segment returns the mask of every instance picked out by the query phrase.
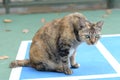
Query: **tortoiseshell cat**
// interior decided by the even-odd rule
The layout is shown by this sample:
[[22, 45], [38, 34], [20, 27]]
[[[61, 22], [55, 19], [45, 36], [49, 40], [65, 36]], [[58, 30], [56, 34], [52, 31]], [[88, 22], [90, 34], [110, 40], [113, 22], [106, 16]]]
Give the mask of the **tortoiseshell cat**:
[[[51, 71], [62, 72], [66, 74], [72, 74], [72, 70], [70, 68], [69, 64], [71, 64], [71, 67], [74, 68], [78, 68], [79, 66], [79, 65], [75, 60], [75, 51], [78, 45], [80, 45], [80, 43], [85, 42], [89, 45], [93, 45], [94, 44], [98, 41], [100, 37], [100, 33], [102, 28], [103, 23], [104, 22], [100, 21], [96, 23], [92, 23], [87, 20], [82, 14], [78, 13], [72, 13], [60, 19], [57, 19], [49, 23], [48, 23], [43, 27], [39, 30], [38, 31], [35, 35], [32, 40], [32, 42], [30, 50], [30, 59], [28, 60], [16, 60], [12, 62], [11, 62], [10, 66], [11, 68], [21, 66], [30, 66], [36, 69], [36, 70], [43, 71]], [[74, 52], [71, 52], [72, 51]]]

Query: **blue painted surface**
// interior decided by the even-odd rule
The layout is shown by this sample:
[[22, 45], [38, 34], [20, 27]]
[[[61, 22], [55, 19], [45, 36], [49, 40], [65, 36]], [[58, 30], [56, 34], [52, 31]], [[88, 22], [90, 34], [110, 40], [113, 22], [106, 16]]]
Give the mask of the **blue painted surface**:
[[120, 36], [118, 37], [105, 37], [100, 40], [102, 43], [103, 45], [104, 43], [104, 45], [109, 52], [110, 50], [110, 54], [111, 53], [113, 57], [115, 57], [118, 62], [120, 63]]
[[[116, 73], [109, 63], [106, 60], [101, 54], [95, 46], [89, 46], [84, 43], [82, 44], [78, 47], [77, 52], [76, 61], [81, 65], [80, 68], [76, 69], [71, 69], [73, 70], [73, 74], [71, 75], [65, 75], [64, 73], [50, 72], [45, 72], [37, 71], [34, 69], [30, 67], [23, 67], [21, 73], [20, 79], [27, 79], [42, 78], [58, 77], [62, 77], [77, 76], [83, 76], [90, 75], [103, 74], [107, 74]], [[30, 44], [29, 42], [28, 47], [26, 53], [26, 58], [29, 58], [29, 50], [31, 42]], [[104, 43], [108, 44], [106, 40], [108, 40], [107, 38], [103, 38], [102, 37], [101, 42]], [[113, 78], [107, 80], [116, 80], [119, 78], [114, 79], [116, 78], [111, 79]], [[110, 46], [112, 47], [116, 46], [114, 45], [115, 46]], [[116, 57], [117, 59], [116, 55], [114, 55]], [[117, 53], [113, 53], [115, 54]]]

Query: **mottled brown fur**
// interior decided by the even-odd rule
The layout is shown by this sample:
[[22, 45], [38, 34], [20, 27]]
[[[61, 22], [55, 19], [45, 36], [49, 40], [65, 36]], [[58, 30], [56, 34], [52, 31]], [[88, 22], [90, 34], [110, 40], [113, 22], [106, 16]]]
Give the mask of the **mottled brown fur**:
[[78, 68], [79, 66], [80, 65], [76, 63], [75, 58], [75, 50], [77, 47], [81, 42], [85, 42], [88, 44], [93, 44], [97, 42], [98, 41], [101, 30], [101, 26], [103, 25], [103, 22], [92, 23], [87, 20], [82, 14], [78, 13], [72, 13], [60, 19], [53, 20], [53, 21], [46, 24], [40, 29], [38, 31], [35, 35], [32, 40], [32, 42], [30, 50], [30, 59], [28, 60], [19, 60], [13, 61], [10, 65], [10, 67], [26, 66], [30, 66], [36, 69], [36, 70], [45, 71], [52, 71], [63, 72], [66, 74], [72, 74], [72, 70], [70, 68], [69, 63], [70, 63], [72, 68]]

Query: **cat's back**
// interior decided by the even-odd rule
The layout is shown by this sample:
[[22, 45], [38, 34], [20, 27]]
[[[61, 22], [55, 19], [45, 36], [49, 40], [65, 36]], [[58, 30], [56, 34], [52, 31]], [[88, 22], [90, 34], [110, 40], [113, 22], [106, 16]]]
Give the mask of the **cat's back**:
[[32, 40], [32, 41], [45, 40], [43, 39], [48, 40], [54, 40], [58, 38], [60, 33], [60, 28], [61, 22], [60, 24], [61, 20], [62, 19], [55, 19], [57, 20], [53, 20], [52, 22], [47, 23], [37, 31]]
[[37, 31], [37, 32], [33, 38], [33, 41], [42, 40], [46, 39], [49, 40], [53, 40], [53, 41], [59, 38], [60, 35], [64, 35], [64, 32], [66, 34], [70, 32], [71, 32], [72, 29], [71, 24], [73, 22], [77, 20], [79, 18], [75, 18], [78, 17], [86, 19], [86, 17], [85, 16], [81, 14], [76, 12], [77, 13], [73, 13], [63, 17], [64, 18], [61, 18], [54, 20], [51, 22], [47, 23]]

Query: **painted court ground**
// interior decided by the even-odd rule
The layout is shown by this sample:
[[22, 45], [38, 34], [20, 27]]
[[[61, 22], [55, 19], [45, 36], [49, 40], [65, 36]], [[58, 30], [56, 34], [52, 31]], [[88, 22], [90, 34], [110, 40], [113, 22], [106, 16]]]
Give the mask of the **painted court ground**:
[[[92, 46], [88, 46], [88, 45], [84, 43], [79, 46], [77, 50], [77, 54], [76, 59], [80, 66], [78, 69], [71, 69], [73, 70], [73, 74], [71, 75], [66, 75], [62, 73], [52, 72], [47, 72], [37, 71], [34, 69], [30, 67], [23, 67], [12, 69], [11, 74], [9, 80], [43, 80], [120, 80], [120, 60], [119, 56], [120, 56], [119, 50], [120, 42], [120, 34], [115, 34], [117, 35], [103, 35], [99, 42], [96, 45]], [[31, 41], [22, 41], [17, 55], [16, 59], [22, 60], [23, 59], [28, 59], [29, 57], [29, 52]]]

